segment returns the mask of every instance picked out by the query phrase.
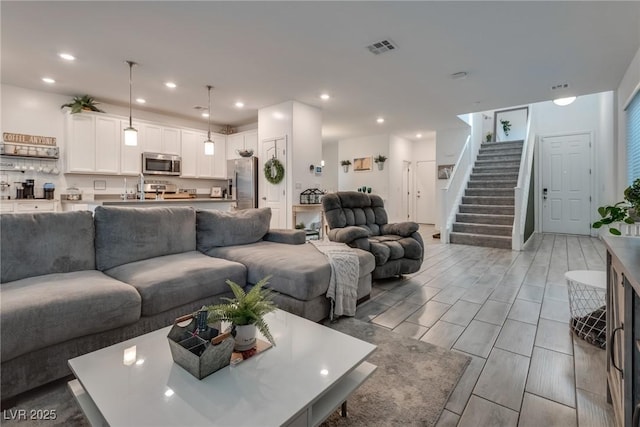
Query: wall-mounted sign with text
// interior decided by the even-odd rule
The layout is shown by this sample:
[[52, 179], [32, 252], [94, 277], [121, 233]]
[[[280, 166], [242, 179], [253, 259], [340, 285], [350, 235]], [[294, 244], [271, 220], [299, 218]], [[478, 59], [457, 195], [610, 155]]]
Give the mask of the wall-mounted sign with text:
[[33, 135], [20, 134], [4, 132], [3, 135], [3, 141], [7, 142], [37, 145], [56, 146], [56, 138], [54, 137], [39, 136]]

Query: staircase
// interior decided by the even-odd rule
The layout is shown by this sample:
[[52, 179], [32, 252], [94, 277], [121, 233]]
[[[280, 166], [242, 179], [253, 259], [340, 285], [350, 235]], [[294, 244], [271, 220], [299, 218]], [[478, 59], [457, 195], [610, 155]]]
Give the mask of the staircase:
[[512, 230], [514, 219], [514, 188], [517, 184], [523, 141], [508, 141], [504, 142], [487, 142], [482, 144], [464, 195], [449, 238], [451, 243], [510, 249], [512, 248]]

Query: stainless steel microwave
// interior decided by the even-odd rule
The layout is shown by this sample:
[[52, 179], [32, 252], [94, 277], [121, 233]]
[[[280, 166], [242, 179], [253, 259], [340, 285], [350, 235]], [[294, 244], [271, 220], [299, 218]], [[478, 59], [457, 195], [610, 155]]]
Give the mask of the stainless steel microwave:
[[177, 155], [146, 152], [142, 154], [142, 170], [143, 174], [181, 176], [181, 157]]

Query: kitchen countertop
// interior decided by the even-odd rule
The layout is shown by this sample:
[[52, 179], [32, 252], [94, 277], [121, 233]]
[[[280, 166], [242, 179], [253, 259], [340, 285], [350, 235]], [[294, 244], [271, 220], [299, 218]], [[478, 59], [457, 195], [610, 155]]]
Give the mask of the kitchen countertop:
[[622, 272], [627, 278], [637, 293], [640, 294], [640, 238], [634, 237], [618, 237], [605, 235], [603, 238], [605, 245], [613, 255], [619, 260], [622, 265]]
[[227, 199], [217, 198], [201, 197], [185, 199], [164, 199], [160, 200], [152, 199], [147, 199], [143, 200], [133, 199], [123, 200], [118, 197], [98, 197], [94, 200], [82, 200], [76, 201], [66, 200], [62, 200], [61, 203], [66, 204], [86, 204], [109, 205], [125, 205], [156, 204], [160, 205], [162, 204], [173, 203], [189, 205], [195, 203], [235, 203], [235, 199]]

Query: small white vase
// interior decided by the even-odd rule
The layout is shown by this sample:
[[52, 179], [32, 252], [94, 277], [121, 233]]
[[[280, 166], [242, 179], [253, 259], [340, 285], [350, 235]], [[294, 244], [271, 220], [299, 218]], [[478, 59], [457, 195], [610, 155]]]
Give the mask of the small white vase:
[[235, 342], [234, 351], [245, 351], [250, 349], [254, 347], [256, 343], [256, 326], [252, 324], [250, 325], [235, 325]]
[[378, 169], [379, 170], [383, 170], [384, 168], [384, 162], [379, 162], [377, 163]]

